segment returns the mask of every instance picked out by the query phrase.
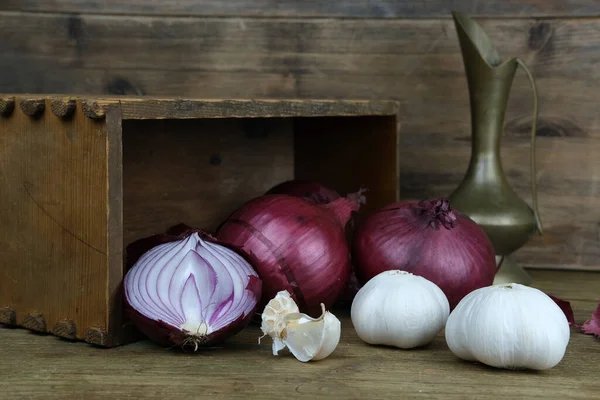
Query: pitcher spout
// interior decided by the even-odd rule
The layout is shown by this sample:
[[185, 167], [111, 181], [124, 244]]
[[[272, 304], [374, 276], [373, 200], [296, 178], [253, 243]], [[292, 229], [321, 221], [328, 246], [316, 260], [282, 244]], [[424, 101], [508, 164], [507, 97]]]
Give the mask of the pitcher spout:
[[495, 68], [501, 66], [502, 60], [488, 35], [478, 23], [464, 13], [453, 11], [452, 14], [458, 36], [461, 49], [463, 53], [476, 55], [491, 68]]

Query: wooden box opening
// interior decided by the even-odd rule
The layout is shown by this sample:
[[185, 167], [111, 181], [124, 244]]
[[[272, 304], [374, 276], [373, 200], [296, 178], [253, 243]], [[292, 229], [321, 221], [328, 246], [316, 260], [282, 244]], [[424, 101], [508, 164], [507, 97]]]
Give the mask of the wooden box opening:
[[130, 120], [123, 121], [123, 240], [125, 245], [141, 237], [161, 232], [176, 223], [183, 222], [212, 231], [231, 213], [245, 202], [264, 193], [274, 185], [293, 178], [317, 180], [344, 194], [368, 188], [366, 209], [373, 209], [395, 200], [397, 193], [395, 118], [391, 117], [314, 117], [268, 118]]

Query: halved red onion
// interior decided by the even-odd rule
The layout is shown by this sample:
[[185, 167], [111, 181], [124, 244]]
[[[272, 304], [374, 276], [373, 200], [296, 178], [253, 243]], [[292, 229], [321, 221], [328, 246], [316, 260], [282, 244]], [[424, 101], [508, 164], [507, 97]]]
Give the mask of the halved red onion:
[[262, 283], [246, 256], [198, 229], [186, 229], [175, 235], [155, 235], [132, 243], [128, 248], [136, 259], [133, 265], [124, 278], [124, 290], [127, 312], [140, 331], [157, 343], [164, 345], [193, 346], [195, 350], [202, 346], [214, 345], [241, 331], [250, 321], [261, 296]]

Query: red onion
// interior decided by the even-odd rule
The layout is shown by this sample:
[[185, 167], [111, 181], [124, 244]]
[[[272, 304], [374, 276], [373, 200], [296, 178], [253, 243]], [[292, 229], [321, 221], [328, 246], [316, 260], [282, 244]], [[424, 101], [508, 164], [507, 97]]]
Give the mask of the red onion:
[[446, 198], [430, 201], [408, 201], [391, 204], [370, 215], [356, 231], [352, 248], [353, 256], [359, 282], [363, 284], [376, 275], [386, 270], [397, 269], [404, 270], [423, 277], [435, 283], [445, 292], [452, 310], [464, 296], [476, 289], [491, 285], [497, 270], [494, 249], [489, 239], [481, 227], [467, 216], [453, 209]]
[[285, 194], [297, 197], [301, 197], [315, 204], [325, 204], [338, 199], [341, 197], [336, 191], [328, 187], [317, 182], [302, 180], [291, 180], [280, 183], [268, 190], [265, 194]]
[[260, 311], [279, 291], [287, 290], [299, 306], [300, 311], [315, 317], [321, 314], [320, 302], [329, 308], [338, 297], [348, 280], [350, 273], [350, 252], [344, 229], [352, 212], [359, 209], [359, 194], [354, 194], [323, 205], [316, 205], [302, 198], [279, 194], [259, 196], [245, 204], [224, 221], [217, 233], [219, 240], [240, 247], [247, 253], [251, 253], [257, 262], [253, 264], [263, 282], [263, 290], [262, 299], [259, 306]]
[[[268, 190], [265, 194], [287, 194], [292, 196], [301, 197], [315, 204], [326, 204], [341, 197], [336, 191], [318, 182], [302, 180], [290, 180], [279, 184]], [[350, 277], [346, 286], [341, 293], [337, 301], [338, 305], [351, 304], [354, 297], [360, 288], [353, 265], [352, 264]], [[351, 244], [354, 230], [354, 219], [352, 217], [346, 226], [346, 233], [349, 244]], [[366, 190], [362, 189], [358, 194], [360, 204], [366, 204], [366, 198], [361, 194]]]
[[261, 295], [261, 281], [245, 255], [223, 244], [200, 230], [179, 225], [163, 235], [154, 235], [137, 241], [128, 246], [128, 264], [133, 264], [124, 278], [124, 288], [126, 312], [142, 333], [161, 345], [193, 346], [195, 350], [202, 346], [212, 346], [239, 332], [250, 322]]

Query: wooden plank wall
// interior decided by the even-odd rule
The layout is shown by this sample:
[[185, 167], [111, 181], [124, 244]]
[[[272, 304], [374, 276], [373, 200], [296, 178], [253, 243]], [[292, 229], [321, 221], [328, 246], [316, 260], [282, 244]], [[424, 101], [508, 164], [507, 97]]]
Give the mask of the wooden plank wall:
[[[540, 90], [539, 173], [540, 206], [547, 235], [536, 238], [518, 253], [518, 260], [527, 265], [590, 269], [600, 269], [600, 119], [598, 109], [600, 86], [597, 64], [600, 60], [600, 0], [494, 0], [483, 2], [472, 0], [371, 0], [282, 0], [165, 0], [160, 2], [148, 0], [2, 0], [0, 10], [0, 92], [134, 94], [220, 98], [340, 98], [396, 99], [402, 102], [401, 194], [406, 198], [448, 195], [460, 180], [468, 164], [470, 125], [466, 82], [456, 34], [449, 12], [456, 9], [477, 16], [503, 56], [520, 56], [533, 70]], [[511, 95], [502, 155], [508, 178], [521, 196], [529, 202], [528, 138], [531, 121], [531, 92], [523, 71], [518, 73]]]

